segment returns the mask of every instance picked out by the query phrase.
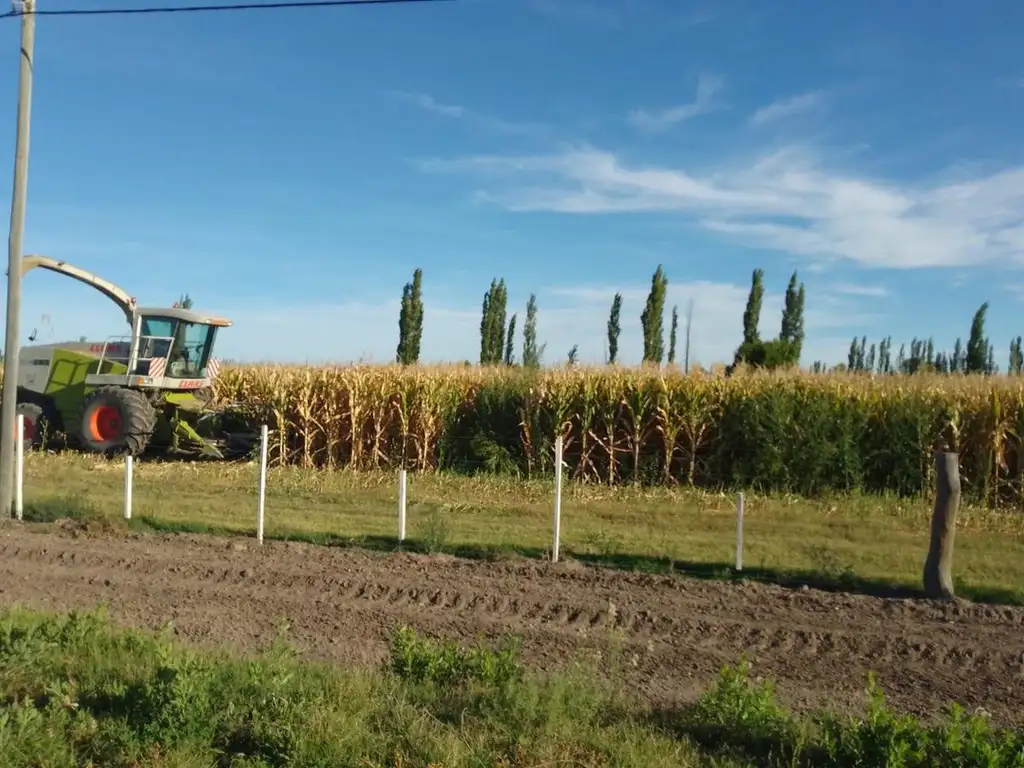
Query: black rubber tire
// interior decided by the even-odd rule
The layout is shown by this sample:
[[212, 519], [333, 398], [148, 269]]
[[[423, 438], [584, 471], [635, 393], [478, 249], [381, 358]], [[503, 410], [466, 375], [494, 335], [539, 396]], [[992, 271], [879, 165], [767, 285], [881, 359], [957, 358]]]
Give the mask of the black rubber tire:
[[27, 452], [41, 445], [43, 440], [43, 434], [49, 430], [48, 420], [44, 410], [40, 405], [29, 402], [19, 402], [16, 406], [16, 413], [24, 416], [26, 438], [23, 441], [23, 450]]
[[31, 420], [35, 426], [33, 440], [24, 442], [25, 449], [44, 447], [45, 443], [55, 440], [58, 434], [65, 435], [66, 431], [60, 414], [57, 410], [54, 402], [47, 396], [18, 387], [17, 391], [16, 412], [22, 414], [26, 417], [26, 428]]
[[[109, 456], [124, 454], [135, 456], [141, 454], [147, 447], [156, 427], [157, 413], [143, 394], [137, 391], [120, 387], [101, 387], [88, 395], [83, 404], [79, 433], [79, 441], [84, 450]], [[100, 408], [107, 406], [116, 409], [119, 415], [120, 427], [116, 434], [104, 439], [94, 434], [92, 427], [93, 414]]]

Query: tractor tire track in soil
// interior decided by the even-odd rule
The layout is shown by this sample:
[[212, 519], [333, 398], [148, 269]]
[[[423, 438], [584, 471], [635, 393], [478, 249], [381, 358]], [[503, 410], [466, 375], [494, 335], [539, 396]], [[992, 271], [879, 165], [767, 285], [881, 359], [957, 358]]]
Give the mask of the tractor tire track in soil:
[[997, 722], [1024, 724], [1024, 609], [971, 604], [885, 599], [748, 583], [723, 583], [530, 561], [483, 562], [405, 554], [382, 554], [269, 541], [259, 548], [252, 540], [186, 535], [80, 535], [73, 529], [0, 526], [0, 603], [63, 611], [106, 604], [112, 619], [122, 625], [160, 630], [170, 622], [180, 640], [207, 647], [226, 646], [245, 652], [265, 647], [285, 620], [290, 640], [312, 659], [378, 665], [386, 657], [388, 633], [405, 623], [428, 635], [467, 642], [515, 633], [523, 637], [525, 660], [546, 670], [582, 657], [657, 706], [673, 706], [705, 689], [721, 666], [748, 655], [757, 674], [777, 681], [780, 698], [793, 707], [861, 708], [867, 673], [873, 671], [895, 707], [927, 717], [936, 715], [951, 701], [988, 710]]

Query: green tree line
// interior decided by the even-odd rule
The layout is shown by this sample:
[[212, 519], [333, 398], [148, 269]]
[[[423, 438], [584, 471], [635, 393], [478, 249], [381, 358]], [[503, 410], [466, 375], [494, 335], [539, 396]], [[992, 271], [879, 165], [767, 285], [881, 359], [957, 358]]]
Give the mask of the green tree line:
[[[913, 338], [909, 345], [902, 343], [894, 356], [891, 336], [869, 345], [867, 336], [855, 337], [851, 341], [846, 364], [835, 368], [861, 373], [888, 374], [914, 374], [927, 372], [945, 374], [994, 374], [999, 372], [994, 346], [986, 334], [985, 322], [989, 305], [986, 301], [974, 313], [966, 345], [959, 336], [950, 351], [937, 349], [933, 338], [923, 339]], [[1019, 375], [1024, 367], [1024, 352], [1021, 335], [1010, 341], [1007, 373]], [[825, 370], [821, 364], [815, 364], [814, 370]]]
[[[950, 351], [937, 348], [933, 338], [915, 338], [894, 350], [891, 335], [870, 344], [866, 336], [856, 336], [851, 340], [846, 363], [831, 367], [817, 360], [809, 366], [813, 372], [826, 372], [831, 370], [882, 374], [951, 373], [976, 374], [997, 374], [996, 351], [986, 332], [987, 301], [975, 311], [966, 343], [958, 337]], [[778, 335], [762, 339], [759, 329], [765, 288], [763, 268], [753, 269], [747, 301], [742, 318], [742, 340], [727, 371], [740, 366], [771, 369], [799, 366], [805, 338], [804, 319], [806, 291], [796, 272], [792, 274], [786, 289]], [[507, 287], [504, 278], [494, 278], [484, 295], [481, 308], [479, 364], [540, 368], [546, 346], [537, 340], [537, 298], [531, 294], [527, 303], [520, 350], [517, 357], [517, 313], [508, 316]], [[667, 342], [665, 336], [665, 315], [669, 281], [662, 264], [652, 273], [649, 291], [640, 316], [644, 365], [676, 364], [680, 316], [678, 306], [671, 306]], [[404, 286], [400, 313], [397, 361], [406, 365], [418, 363], [423, 328], [422, 269], [415, 269], [413, 280]], [[619, 360], [623, 294], [614, 293], [606, 326], [605, 359], [612, 366]], [[1015, 376], [1024, 372], [1024, 344], [1020, 335], [1010, 341], [1007, 371]], [[689, 368], [690, 324], [693, 310], [692, 302], [687, 311], [684, 338], [684, 370]], [[578, 356], [577, 343], [567, 352], [567, 363], [575, 366]]]
[[[751, 366], [772, 368], [798, 364], [804, 337], [804, 287], [793, 273], [787, 290], [779, 337], [768, 340], [760, 339], [758, 328], [764, 290], [762, 269], [753, 272], [751, 288], [743, 318], [743, 341], [736, 353], [733, 365], [741, 363]], [[527, 301], [520, 356], [516, 356], [517, 313], [508, 317], [507, 288], [504, 278], [494, 278], [482, 301], [479, 331], [480, 346], [479, 363], [483, 365], [520, 365], [527, 368], [540, 368], [546, 344], [538, 344], [536, 323], [538, 307], [535, 293]], [[664, 317], [669, 280], [660, 264], [651, 277], [651, 285], [641, 316], [643, 363], [649, 365], [676, 364], [679, 333], [679, 307], [672, 305], [666, 350]], [[416, 269], [412, 281], [404, 286], [399, 317], [399, 339], [396, 354], [396, 361], [408, 366], [419, 361], [424, 315], [422, 295], [422, 269]], [[607, 322], [606, 361], [614, 366], [618, 361], [620, 347], [622, 294], [617, 292], [613, 297]], [[684, 344], [684, 369], [689, 367], [690, 326], [693, 308], [692, 301], [687, 310]], [[575, 365], [578, 357], [578, 344], [574, 344], [567, 354], [567, 363]]]

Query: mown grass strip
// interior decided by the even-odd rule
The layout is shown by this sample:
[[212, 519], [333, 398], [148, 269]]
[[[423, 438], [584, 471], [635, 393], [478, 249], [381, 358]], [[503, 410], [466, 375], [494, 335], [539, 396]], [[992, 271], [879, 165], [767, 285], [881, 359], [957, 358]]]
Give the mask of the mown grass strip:
[[[761, 565], [745, 566], [742, 572], [736, 572], [731, 563], [682, 559], [617, 550], [600, 552], [588, 551], [566, 544], [561, 554], [588, 566], [682, 577], [721, 580], [748, 580], [794, 588], [804, 587], [890, 598], [924, 598], [920, 584], [905, 579], [864, 576], [847, 567], [816, 568], [791, 568]], [[298, 528], [278, 523], [267, 529], [264, 537], [269, 540], [294, 541], [322, 546], [355, 548], [386, 553], [400, 551], [428, 554], [445, 554], [468, 559], [494, 561], [512, 558], [547, 559], [551, 553], [543, 547], [504, 542], [480, 542], [450, 541], [445, 516], [437, 507], [428, 512], [417, 536], [398, 542], [397, 537], [375, 534], [344, 536], [323, 531]], [[65, 494], [36, 495], [25, 508], [25, 521], [45, 523], [63, 519], [89, 522], [111, 532], [125, 525], [81, 494]], [[186, 533], [223, 536], [255, 535], [255, 528], [186, 519], [170, 519], [150, 514], [135, 516], [126, 527], [138, 532], [167, 533]], [[1024, 588], [1010, 585], [973, 583], [958, 577], [956, 584], [957, 596], [977, 602], [1001, 605], [1024, 605]]]

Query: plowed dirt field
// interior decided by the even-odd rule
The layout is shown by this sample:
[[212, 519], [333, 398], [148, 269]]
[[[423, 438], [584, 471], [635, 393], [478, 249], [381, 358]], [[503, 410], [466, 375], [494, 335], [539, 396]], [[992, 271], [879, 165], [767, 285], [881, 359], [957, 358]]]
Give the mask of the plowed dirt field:
[[118, 624], [157, 629], [171, 622], [180, 640], [206, 646], [228, 646], [243, 651], [264, 647], [286, 620], [290, 638], [309, 658], [376, 665], [385, 658], [388, 632], [405, 623], [429, 635], [465, 641], [514, 633], [523, 636], [525, 660], [548, 670], [580, 656], [599, 660], [598, 668], [661, 707], [689, 700], [706, 687], [720, 667], [748, 654], [756, 673], [777, 680], [780, 698], [793, 707], [861, 707], [867, 672], [873, 670], [895, 707], [924, 716], [936, 715], [950, 701], [987, 709], [997, 722], [1024, 724], [1024, 609], [955, 603], [943, 604], [788, 589], [750, 583], [722, 583], [610, 571], [574, 565], [518, 561], [490, 563], [404, 554], [379, 554], [290, 543], [184, 535], [83, 535], [73, 529], [0, 526], [0, 602], [61, 611], [104, 604]]

